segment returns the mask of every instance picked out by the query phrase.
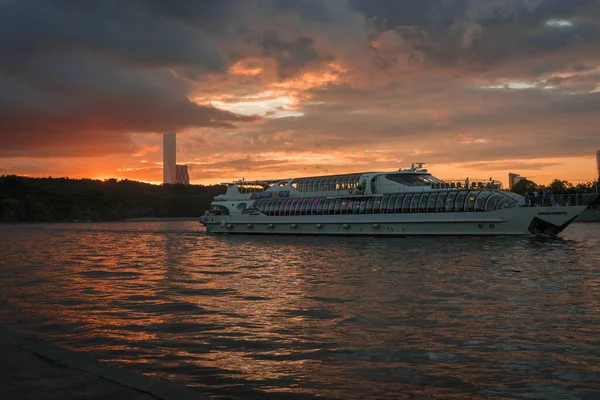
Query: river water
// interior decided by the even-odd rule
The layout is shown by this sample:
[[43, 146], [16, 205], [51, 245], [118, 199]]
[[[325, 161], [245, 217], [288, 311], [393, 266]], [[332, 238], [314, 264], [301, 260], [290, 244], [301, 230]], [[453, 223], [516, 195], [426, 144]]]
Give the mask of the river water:
[[193, 387], [205, 394], [226, 399], [310, 399], [315, 397], [338, 399], [457, 398], [600, 399], [600, 224], [572, 224], [559, 238], [511, 237], [359, 238], [208, 235], [196, 222], [149, 222], [145, 223], [70, 224], [0, 226], [0, 299], [12, 310], [1, 313], [4, 323], [75, 350], [91, 351], [102, 360]]

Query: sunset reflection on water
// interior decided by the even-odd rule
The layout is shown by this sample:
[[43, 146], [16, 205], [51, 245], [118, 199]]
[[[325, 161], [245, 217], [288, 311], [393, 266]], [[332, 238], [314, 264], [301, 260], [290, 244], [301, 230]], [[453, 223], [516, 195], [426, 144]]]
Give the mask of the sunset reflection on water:
[[198, 388], [205, 393], [228, 398], [284, 398], [294, 393], [335, 398], [462, 397], [478, 396], [504, 398], [558, 394], [569, 399], [598, 394], [600, 355], [596, 332], [599, 321], [600, 244], [597, 224], [574, 224], [559, 239], [513, 238], [359, 238], [215, 236], [205, 234], [197, 223], [168, 222], [160, 223], [83, 224], [0, 226], [2, 299], [23, 312], [3, 312], [4, 321], [74, 349], [93, 351], [102, 359]]

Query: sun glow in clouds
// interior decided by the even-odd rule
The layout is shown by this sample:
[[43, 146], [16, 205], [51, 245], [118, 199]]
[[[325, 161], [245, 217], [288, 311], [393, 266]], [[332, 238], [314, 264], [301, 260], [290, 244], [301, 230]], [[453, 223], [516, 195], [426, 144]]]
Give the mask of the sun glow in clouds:
[[546, 21], [545, 26], [555, 28], [565, 28], [573, 26], [572, 22], [565, 20], [561, 20], [554, 19]]
[[210, 102], [214, 107], [245, 115], [259, 115], [273, 118], [294, 117], [305, 115], [303, 113], [293, 109], [297, 102], [297, 100], [281, 91], [267, 91], [258, 94], [243, 96], [237, 99], [224, 100], [217, 100]]
[[[209, 100], [209, 103], [214, 107], [245, 115], [258, 115], [270, 118], [299, 117], [304, 115], [299, 106], [310, 100], [310, 96], [306, 94], [307, 90], [341, 82], [343, 75], [348, 71], [340, 65], [334, 63], [330, 63], [315, 70], [306, 72], [296, 77], [281, 81], [276, 81], [267, 85], [268, 89], [261, 92], [235, 97], [231, 95]], [[261, 59], [246, 59], [238, 62], [231, 69], [232, 73], [239, 76], [259, 76], [264, 74], [267, 68]]]
[[490, 85], [484, 85], [476, 86], [477, 89], [489, 89], [493, 90], [497, 89], [514, 90], [521, 90], [540, 89], [547, 90], [556, 89], [556, 86], [551, 85], [547, 85], [547, 81], [548, 80], [544, 79], [536, 82], [516, 81], [518, 80], [508, 81], [496, 84]]

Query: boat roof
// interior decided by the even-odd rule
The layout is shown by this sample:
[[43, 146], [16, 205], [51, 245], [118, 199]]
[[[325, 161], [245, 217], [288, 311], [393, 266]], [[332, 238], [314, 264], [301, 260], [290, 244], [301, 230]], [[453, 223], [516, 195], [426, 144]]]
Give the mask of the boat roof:
[[278, 179], [256, 180], [252, 180], [248, 181], [244, 179], [232, 182], [222, 183], [224, 185], [244, 185], [253, 186], [251, 185], [269, 186], [284, 181], [294, 181], [327, 178], [333, 178], [355, 176], [359, 176], [369, 174], [412, 174], [431, 175], [427, 170], [422, 168], [424, 163], [415, 163], [418, 165], [413, 164], [409, 169], [400, 169], [396, 171], [378, 171], [362, 172], [339, 174], [326, 175], [310, 176], [294, 178]]

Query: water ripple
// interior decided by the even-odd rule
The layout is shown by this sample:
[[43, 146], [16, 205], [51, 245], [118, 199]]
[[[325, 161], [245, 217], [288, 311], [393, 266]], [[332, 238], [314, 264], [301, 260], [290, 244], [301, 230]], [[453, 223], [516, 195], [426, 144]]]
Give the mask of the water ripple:
[[600, 224], [572, 224], [560, 238], [342, 238], [262, 236], [210, 236], [201, 231], [197, 223], [167, 222], [157, 223], [72, 224], [0, 226], [0, 300], [17, 308], [0, 307], [2, 321], [37, 333], [70, 348], [95, 352], [100, 358], [193, 387], [216, 398], [257, 399], [468, 398], [478, 397], [583, 399], [600, 397], [600, 341], [597, 334], [600, 318]]

